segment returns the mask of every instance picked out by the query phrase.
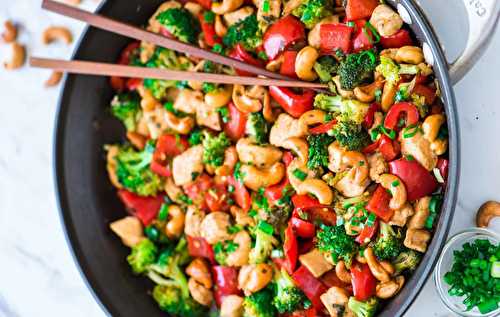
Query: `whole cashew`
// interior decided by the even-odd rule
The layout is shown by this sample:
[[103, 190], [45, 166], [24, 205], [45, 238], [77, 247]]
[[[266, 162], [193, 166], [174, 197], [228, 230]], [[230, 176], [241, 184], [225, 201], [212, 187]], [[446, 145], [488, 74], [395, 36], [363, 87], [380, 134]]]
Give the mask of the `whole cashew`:
[[499, 217], [500, 215], [500, 203], [495, 201], [487, 201], [480, 207], [477, 213], [476, 218], [476, 223], [478, 227], [488, 227], [490, 221], [495, 217]]
[[226, 263], [228, 266], [239, 267], [248, 264], [249, 256], [251, 249], [252, 249], [250, 236], [247, 231], [244, 230], [237, 232], [233, 240], [234, 243], [238, 245], [238, 248], [234, 251], [228, 254], [226, 259]]
[[437, 139], [439, 130], [442, 124], [446, 123], [446, 117], [442, 114], [435, 114], [427, 117], [423, 123], [422, 128], [424, 132], [424, 137], [429, 140], [431, 144], [431, 148], [435, 153], [437, 155], [441, 155], [445, 153], [447, 149], [448, 141], [447, 139]]
[[280, 68], [284, 61], [284, 57], [281, 53], [278, 57], [273, 60], [268, 62], [266, 65], [266, 69], [270, 71], [277, 72], [279, 72]]
[[379, 177], [379, 181], [382, 186], [390, 191], [392, 195], [392, 197], [389, 203], [389, 207], [394, 210], [397, 210], [403, 207], [407, 200], [407, 193], [406, 188], [402, 181], [397, 176], [390, 174], [384, 174]]
[[298, 77], [303, 80], [310, 81], [314, 81], [318, 76], [313, 67], [315, 63], [319, 56], [318, 51], [314, 47], [310, 46], [305, 46], [307, 47], [302, 48], [297, 55], [295, 62], [295, 71]]
[[264, 263], [254, 264], [243, 266], [240, 270], [238, 277], [238, 287], [244, 291], [247, 296], [260, 290], [267, 286], [271, 280], [273, 276], [273, 270], [271, 266]]
[[281, 112], [280, 107], [273, 107], [270, 96], [269, 97], [269, 92], [266, 91], [265, 95], [264, 96], [264, 100], [262, 112], [263, 116], [266, 121], [270, 123], [274, 123]]
[[173, 201], [180, 204], [183, 201], [178, 198], [180, 197], [184, 194], [181, 188], [175, 184], [172, 177], [166, 177], [165, 182], [164, 189], [168, 197]]
[[129, 130], [126, 134], [128, 141], [136, 148], [142, 150], [144, 149], [148, 138], [136, 132], [130, 131]]
[[71, 31], [68, 28], [59, 26], [53, 26], [49, 27], [43, 32], [42, 37], [42, 42], [46, 45], [51, 43], [57, 40], [60, 40], [64, 42], [68, 45], [72, 43], [73, 39]]
[[210, 289], [207, 288], [203, 285], [197, 282], [194, 278], [190, 278], [188, 282], [188, 288], [191, 295], [195, 301], [202, 305], [206, 306], [210, 306], [213, 300], [213, 295]]
[[370, 19], [370, 23], [375, 27], [380, 35], [385, 37], [393, 35], [402, 27], [403, 21], [399, 15], [389, 6], [384, 4], [381, 4], [375, 8]]
[[386, 282], [390, 281], [390, 276], [386, 270], [381, 266], [376, 257], [371, 247], [369, 247], [364, 250], [364, 256], [371, 271], [375, 278], [382, 282]]
[[397, 86], [388, 81], [385, 81], [383, 89], [381, 99], [381, 106], [383, 111], [386, 112], [388, 111], [390, 107], [394, 104], [397, 91]]
[[205, 103], [209, 106], [213, 108], [219, 108], [224, 106], [230, 102], [231, 101], [232, 93], [232, 86], [230, 85], [225, 85], [224, 87], [217, 89], [214, 90], [205, 94], [204, 99]]
[[129, 247], [133, 247], [145, 238], [144, 237], [142, 225], [141, 221], [137, 218], [132, 216], [128, 216], [126, 217], [115, 221], [110, 224], [110, 228], [117, 236], [121, 238], [123, 244]]
[[257, 112], [261, 110], [263, 106], [262, 102], [258, 99], [252, 98], [248, 96], [244, 86], [242, 85], [233, 85], [232, 100], [234, 104], [241, 112], [248, 113], [253, 112]]
[[381, 261], [380, 264], [384, 269], [387, 272], [391, 275], [395, 273], [395, 269], [393, 265], [388, 261]]
[[211, 7], [212, 11], [216, 14], [221, 15], [230, 12], [234, 11], [240, 7], [243, 3], [245, 1], [241, 0], [223, 0], [222, 3], [218, 2], [214, 2]]
[[215, 169], [215, 174], [221, 176], [228, 176], [233, 171], [235, 166], [238, 161], [238, 155], [235, 147], [234, 146], [230, 146], [225, 150], [224, 159], [223, 165]]
[[333, 202], [333, 193], [331, 189], [326, 182], [320, 179], [314, 179], [310, 178], [312, 179], [307, 179], [303, 181], [299, 187], [298, 194], [304, 194], [308, 193], [312, 195], [317, 198], [320, 204], [329, 205]]
[[195, 124], [195, 122], [193, 118], [189, 116], [184, 117], [180, 118], [174, 115], [173, 113], [166, 111], [165, 114], [165, 119], [168, 127], [174, 131], [180, 134], [188, 134], [193, 128]]
[[190, 12], [193, 16], [197, 16], [203, 11], [203, 7], [199, 4], [194, 2], [187, 2], [186, 4], [185, 2], [184, 8]]
[[222, 298], [222, 302], [220, 312], [220, 317], [239, 317], [243, 316], [243, 305], [244, 299], [241, 297], [237, 295], [227, 295]]
[[200, 283], [208, 289], [212, 287], [212, 280], [210, 270], [206, 262], [201, 258], [195, 258], [188, 266], [185, 271], [187, 275], [191, 276], [194, 280]]
[[245, 186], [257, 192], [260, 188], [265, 187], [279, 183], [284, 176], [285, 172], [284, 164], [280, 162], [275, 162], [271, 167], [265, 168], [260, 169], [254, 166], [248, 165], [242, 165], [240, 169], [243, 175], [243, 181]]
[[346, 268], [344, 261], [340, 260], [336, 265], [335, 268], [335, 272], [337, 276], [342, 282], [347, 283], [351, 283], [351, 275], [350, 273]]
[[252, 6], [243, 6], [236, 10], [231, 12], [226, 13], [223, 15], [223, 19], [226, 25], [229, 27], [240, 21], [244, 20], [245, 19], [249, 16], [253, 14], [255, 10]]
[[166, 235], [170, 238], [176, 238], [180, 236], [183, 232], [185, 220], [185, 214], [179, 206], [175, 205], [170, 205], [168, 209], [168, 216], [170, 220], [168, 222], [165, 229]]
[[360, 263], [366, 264], [367, 262], [366, 258], [358, 253], [356, 256], [356, 261]]
[[225, 36], [227, 32], [227, 28], [223, 23], [222, 19], [220, 15], [216, 15], [215, 17], [215, 21], [214, 26], [216, 34], [221, 38]]
[[306, 165], [301, 164], [300, 160], [296, 158], [289, 165], [286, 170], [286, 171], [290, 184], [295, 191], [299, 191], [301, 185], [303, 181], [303, 180], [296, 177], [294, 173], [297, 170], [299, 170], [306, 174], [306, 179], [311, 178], [316, 176], [314, 172], [314, 171], [308, 169]]
[[416, 65], [422, 63], [424, 60], [423, 50], [419, 47], [415, 46], [403, 46], [397, 50], [395, 56], [395, 60], [399, 63], [408, 63]]
[[5, 28], [4, 32], [2, 34], [2, 38], [5, 43], [11, 43], [17, 40], [17, 30], [16, 26], [11, 22], [13, 21], [6, 21], [4, 24], [4, 28]]
[[119, 150], [119, 147], [115, 145], [110, 145], [106, 147], [107, 153], [107, 164], [106, 166], [108, 174], [108, 177], [113, 186], [114, 186], [119, 189], [124, 188], [121, 184], [118, 179], [117, 172], [117, 164], [116, 159], [115, 159], [118, 154]]
[[385, 282], [379, 283], [376, 287], [376, 296], [383, 299], [387, 299], [392, 297], [396, 295], [402, 287], [405, 281], [404, 277], [402, 275], [398, 276], [393, 280], [392, 280]]
[[342, 88], [340, 81], [340, 76], [338, 75], [332, 78], [332, 79], [335, 84], [338, 94], [342, 96], [344, 98], [352, 99], [354, 98], [354, 94], [352, 90], [346, 90]]
[[45, 82], [45, 87], [52, 87], [57, 85], [60, 81], [63, 75], [63, 72], [53, 71], [50, 76]]
[[309, 146], [307, 142], [302, 138], [296, 137], [291, 137], [283, 142], [282, 147], [286, 149], [290, 150], [295, 153], [301, 165], [306, 165], [308, 160], [308, 156]]
[[359, 86], [354, 88], [353, 92], [356, 99], [362, 102], [368, 103], [374, 101], [375, 99], [375, 92], [380, 89], [384, 86], [384, 82], [381, 80], [377, 80], [371, 84], [363, 86]]
[[14, 70], [19, 68], [23, 66], [26, 58], [26, 54], [25, 47], [22, 45], [16, 42], [15, 42], [11, 44], [12, 52], [12, 56], [10, 61], [6, 62], [4, 62], [4, 68], [8, 70]]
[[261, 145], [257, 144], [250, 138], [243, 138], [237, 141], [236, 150], [238, 154], [239, 159], [242, 163], [254, 165], [259, 168], [266, 168], [281, 160], [283, 154], [281, 150], [274, 146], [270, 145]]
[[305, 128], [306, 129], [310, 126], [318, 124], [322, 124], [326, 122], [327, 117], [325, 112], [321, 110], [317, 109], [313, 110], [311, 110], [304, 113], [300, 116], [299, 121], [299, 125]]

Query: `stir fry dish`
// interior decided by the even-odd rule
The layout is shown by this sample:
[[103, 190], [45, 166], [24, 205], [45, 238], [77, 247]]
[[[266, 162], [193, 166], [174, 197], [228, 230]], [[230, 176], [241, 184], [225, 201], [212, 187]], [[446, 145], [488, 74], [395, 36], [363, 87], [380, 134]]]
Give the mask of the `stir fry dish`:
[[[212, 84], [207, 82], [144, 79], [110, 78], [116, 93], [109, 111], [124, 124], [127, 142], [106, 145], [108, 175], [129, 215], [111, 223], [110, 228], [131, 250], [127, 260], [133, 273], [153, 280], [152, 297], [163, 311], [174, 316], [335, 316], [371, 317], [401, 290], [425, 253], [438, 219], [447, 176], [447, 126], [438, 85], [420, 47], [397, 12], [376, 0], [288, 0], [224, 0], [220, 2], [198, 0], [194, 2], [167, 1], [160, 6], [147, 25], [148, 30], [301, 80], [328, 83], [330, 93], [291, 88]], [[118, 63], [147, 67], [252, 76], [244, 72], [143, 42], [127, 45]]]

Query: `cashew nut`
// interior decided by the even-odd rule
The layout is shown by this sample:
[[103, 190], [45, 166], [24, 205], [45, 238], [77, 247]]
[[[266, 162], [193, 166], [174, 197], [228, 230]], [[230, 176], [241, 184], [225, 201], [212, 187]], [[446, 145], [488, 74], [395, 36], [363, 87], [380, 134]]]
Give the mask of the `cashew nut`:
[[242, 317], [243, 315], [243, 305], [244, 299], [241, 297], [237, 295], [227, 295], [222, 298], [222, 300], [220, 312], [220, 317]]
[[201, 223], [200, 229], [201, 237], [206, 239], [208, 243], [213, 244], [218, 242], [227, 240], [232, 239], [232, 234], [229, 233], [227, 229], [231, 225], [230, 220], [230, 215], [226, 213], [217, 211], [216, 212], [212, 212], [205, 216], [205, 217]]
[[299, 126], [304, 127], [304, 129], [308, 129], [308, 127], [313, 125], [326, 123], [325, 122], [327, 117], [325, 112], [321, 110], [317, 109], [313, 110], [311, 110], [304, 113], [300, 116], [299, 121]]
[[108, 174], [108, 177], [113, 186], [114, 186], [119, 189], [123, 187], [119, 181], [118, 179], [117, 172], [117, 164], [116, 159], [115, 159], [118, 154], [119, 150], [119, 147], [115, 145], [110, 145], [106, 147], [107, 153], [107, 164], [106, 166]]
[[188, 266], [185, 271], [187, 275], [191, 276], [194, 280], [200, 283], [208, 289], [212, 287], [212, 280], [210, 270], [206, 262], [201, 258], [195, 258]]
[[419, 47], [415, 46], [403, 46], [397, 50], [395, 56], [395, 60], [399, 63], [408, 63], [416, 65], [422, 63], [424, 60], [423, 50]]
[[185, 220], [185, 214], [179, 206], [175, 205], [170, 205], [168, 208], [168, 216], [170, 220], [167, 223], [165, 230], [166, 235], [170, 238], [176, 238], [180, 236], [183, 232]]
[[354, 98], [354, 94], [352, 90], [346, 90], [342, 88], [340, 81], [340, 76], [338, 75], [334, 77], [333, 76], [332, 80], [335, 84], [338, 94], [340, 95], [344, 98], [352, 99]]
[[381, 99], [381, 106], [383, 111], [386, 112], [388, 111], [390, 107], [394, 104], [396, 93], [397, 95], [397, 86], [392, 83], [388, 81], [387, 80], [384, 84]]
[[438, 135], [440, 128], [442, 124], [446, 123], [446, 117], [442, 114], [434, 114], [427, 117], [423, 123], [422, 128], [424, 132], [424, 137], [430, 141], [431, 145], [431, 151], [432, 149], [437, 156], [441, 155], [445, 153], [447, 149], [448, 143], [448, 139], [438, 139]]
[[188, 288], [191, 295], [195, 301], [202, 305], [206, 306], [210, 306], [213, 300], [213, 295], [210, 289], [207, 288], [203, 285], [197, 282], [194, 278], [190, 278], [188, 282]]
[[264, 263], [254, 264], [243, 266], [240, 270], [238, 277], [238, 287], [244, 291], [247, 296], [260, 290], [267, 286], [271, 280], [273, 276], [273, 270], [271, 266]]
[[375, 8], [370, 19], [370, 23], [375, 27], [380, 35], [386, 37], [393, 35], [402, 27], [403, 21], [399, 15], [389, 6], [384, 4], [381, 4]]
[[227, 28], [222, 21], [222, 19], [220, 15], [216, 15], [215, 18], [214, 26], [215, 30], [215, 33], [221, 38], [225, 36], [227, 32]]
[[197, 16], [203, 11], [203, 7], [199, 4], [194, 2], [189, 2], [185, 3], [184, 8], [190, 12], [193, 16]]
[[395, 273], [395, 269], [391, 262], [387, 261], [381, 261], [380, 264], [384, 269], [387, 272], [391, 275]]
[[16, 26], [11, 22], [13, 21], [6, 21], [4, 24], [4, 28], [5, 28], [4, 32], [2, 34], [3, 41], [6, 43], [11, 43], [17, 40], [17, 30]]
[[304, 180], [302, 179], [297, 178], [295, 174], [297, 169], [298, 170], [299, 170], [305, 174], [307, 179], [316, 177], [316, 173], [312, 170], [308, 170], [307, 165], [302, 165], [300, 160], [296, 158], [289, 165], [286, 170], [286, 171], [290, 184], [295, 191], [299, 191], [301, 185]]
[[281, 112], [281, 108], [279, 106], [273, 107], [270, 96], [269, 97], [269, 92], [266, 91], [266, 93], [264, 96], [264, 102], [262, 112], [263, 116], [266, 121], [270, 123], [274, 123]]
[[333, 193], [331, 189], [326, 182], [320, 179], [305, 179], [301, 184], [298, 189], [298, 194], [304, 194], [308, 193], [312, 195], [317, 198], [320, 204], [329, 205], [333, 202]]
[[233, 206], [230, 207], [230, 212], [233, 217], [234, 217], [236, 224], [243, 226], [247, 226], [254, 227], [256, 223], [255, 219], [242, 209], [233, 205]]
[[407, 193], [405, 185], [402, 182], [397, 176], [390, 174], [384, 174], [380, 176], [379, 181], [382, 186], [390, 191], [392, 195], [392, 197], [389, 203], [389, 207], [394, 210], [401, 209], [407, 200]]
[[11, 44], [12, 52], [12, 56], [10, 61], [6, 62], [4, 62], [4, 68], [8, 70], [14, 70], [19, 68], [23, 66], [25, 61], [26, 55], [25, 47], [22, 45], [16, 42], [15, 42]]
[[345, 261], [339, 260], [335, 267], [335, 272], [337, 276], [342, 282], [347, 283], [351, 283], [351, 275], [349, 271], [347, 269], [344, 262]]
[[143, 150], [145, 146], [148, 138], [136, 132], [130, 131], [129, 130], [126, 134], [126, 136], [128, 140], [134, 147], [138, 149]]
[[168, 127], [174, 131], [180, 134], [188, 134], [193, 128], [195, 124], [194, 120], [192, 117], [188, 116], [181, 118], [178, 117], [174, 114], [168, 111], [165, 111], [165, 119]]
[[238, 154], [239, 159], [242, 163], [254, 165], [259, 168], [266, 168], [281, 160], [282, 156], [282, 151], [276, 147], [271, 145], [259, 145], [255, 143], [252, 139], [248, 138], [243, 138], [237, 141], [236, 150]]
[[359, 86], [354, 88], [353, 92], [356, 99], [362, 102], [368, 103], [374, 101], [376, 97], [375, 96], [375, 92], [380, 89], [384, 86], [384, 82], [381, 80], [377, 80], [371, 84], [363, 86]]
[[231, 12], [229, 12], [223, 15], [223, 19], [226, 25], [229, 27], [233, 25], [238, 22], [242, 21], [243, 20], [254, 13], [254, 8], [250, 6], [245, 6]]
[[271, 167], [265, 168], [260, 169], [254, 166], [248, 165], [242, 165], [240, 170], [241, 170], [243, 177], [243, 181], [245, 186], [257, 192], [260, 188], [265, 187], [279, 183], [283, 177], [285, 173], [285, 169], [284, 164], [280, 162], [275, 162]]
[[250, 252], [252, 248], [250, 235], [244, 230], [237, 232], [233, 240], [234, 243], [238, 245], [238, 248], [234, 251], [228, 254], [226, 259], [226, 263], [228, 266], [239, 267], [248, 264], [249, 256]]
[[233, 85], [232, 100], [234, 104], [241, 112], [248, 113], [253, 112], [257, 112], [261, 110], [263, 106], [261, 100], [255, 98], [251, 98], [246, 91], [245, 86], [241, 85]]
[[382, 282], [386, 282], [390, 281], [390, 276], [388, 272], [381, 266], [376, 257], [371, 247], [369, 247], [365, 249], [363, 253], [369, 267], [371, 271], [375, 278]]
[[404, 277], [402, 275], [398, 276], [393, 280], [387, 281], [388, 282], [379, 283], [376, 287], [376, 296], [383, 299], [387, 299], [392, 297], [396, 295], [402, 287], [405, 281]]
[[243, 3], [245, 1], [241, 0], [223, 0], [222, 3], [218, 2], [214, 2], [211, 7], [212, 11], [216, 14], [221, 15], [230, 12], [234, 11], [240, 7]]
[[291, 137], [283, 142], [282, 147], [286, 149], [291, 150], [297, 157], [299, 161], [299, 164], [304, 165], [306, 165], [308, 160], [308, 154], [309, 148], [308, 144], [304, 139], [296, 137]]
[[121, 238], [123, 244], [129, 247], [132, 247], [139, 243], [144, 238], [142, 225], [140, 220], [135, 217], [129, 216], [115, 221], [110, 224], [110, 228], [117, 236]]
[[360, 263], [366, 264], [367, 262], [366, 258], [358, 253], [356, 256], [356, 261]]
[[225, 85], [225, 86], [214, 90], [205, 94], [204, 99], [205, 103], [209, 106], [213, 108], [219, 108], [224, 106], [230, 102], [231, 100], [232, 90], [232, 86], [230, 85]]
[[307, 47], [302, 48], [297, 55], [295, 62], [295, 71], [298, 77], [303, 80], [310, 81], [314, 81], [318, 76], [313, 67], [315, 63], [319, 56], [318, 51], [314, 47], [310, 46], [305, 46]]
[[47, 45], [57, 40], [60, 40], [69, 45], [70, 44], [72, 43], [73, 39], [71, 31], [68, 28], [59, 26], [52, 26], [45, 29], [45, 30], [42, 35], [42, 40], [43, 44]]
[[228, 176], [233, 170], [238, 160], [238, 155], [235, 147], [233, 146], [229, 146], [225, 151], [223, 165], [216, 168], [215, 170], [215, 174], [221, 176]]
[[53, 71], [50, 76], [45, 82], [45, 87], [52, 87], [58, 85], [63, 75], [63, 72]]
[[283, 54], [280, 54], [278, 57], [273, 60], [268, 62], [266, 65], [266, 69], [270, 71], [277, 72], [279, 72], [282, 64], [283, 64], [284, 60], [284, 58]]
[[494, 218], [495, 217], [499, 217], [500, 215], [500, 203], [495, 201], [487, 201], [480, 207], [477, 213], [476, 218], [476, 223], [478, 227], [488, 227], [490, 220]]

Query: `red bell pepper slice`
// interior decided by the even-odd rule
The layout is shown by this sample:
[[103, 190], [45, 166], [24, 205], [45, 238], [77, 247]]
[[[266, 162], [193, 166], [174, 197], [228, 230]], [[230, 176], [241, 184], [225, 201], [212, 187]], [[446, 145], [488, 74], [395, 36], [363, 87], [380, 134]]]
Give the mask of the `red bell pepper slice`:
[[238, 288], [238, 271], [236, 267], [222, 266], [217, 265], [213, 266], [213, 270], [214, 282], [216, 288], [224, 295], [228, 295], [239, 294], [240, 292]]
[[[132, 56], [140, 46], [140, 42], [135, 41], [130, 43], [129, 43], [122, 51], [118, 60], [118, 64], [123, 65], [129, 65], [131, 60]], [[115, 91], [123, 91], [126, 87], [126, 78], [122, 77], [115, 76], [111, 76], [110, 79], [110, 83], [112, 87]]]
[[379, 221], [375, 220], [374, 224], [371, 226], [365, 225], [362, 230], [360, 234], [356, 237], [355, 241], [359, 244], [361, 245], [369, 243], [375, 236], [378, 230]]
[[359, 20], [361, 19], [370, 18], [374, 10], [379, 4], [379, 0], [348, 0], [345, 7], [346, 13], [346, 20], [349, 21]]
[[297, 239], [293, 230], [290, 224], [285, 231], [284, 236], [284, 241], [283, 248], [285, 257], [281, 263], [281, 267], [286, 270], [291, 275], [295, 270], [297, 262], [298, 256], [298, 244]]
[[300, 219], [302, 218], [292, 216], [290, 220], [291, 227], [292, 227], [294, 231], [297, 235], [298, 236], [302, 238], [312, 238], [314, 237], [316, 232], [314, 224], [310, 222]]
[[211, 212], [220, 211], [224, 211], [222, 212], [228, 211], [230, 207], [227, 200], [229, 196], [228, 192], [226, 188], [223, 184], [216, 184], [211, 188], [210, 188], [205, 196], [205, 200], [208, 207]]
[[316, 309], [322, 309], [323, 305], [320, 299], [320, 295], [327, 291], [326, 286], [319, 280], [315, 278], [312, 274], [305, 266], [301, 266], [292, 274], [292, 278], [295, 282], [297, 286], [301, 289], [311, 302]]
[[184, 151], [189, 147], [189, 143], [185, 138], [169, 134], [164, 134], [158, 138], [150, 167], [153, 172], [162, 176], [167, 177], [171, 176], [171, 171], [169, 165], [169, 158], [180, 154]]
[[389, 162], [395, 159], [400, 155], [401, 151], [400, 144], [399, 142], [395, 140], [391, 140], [388, 136], [384, 135], [381, 135], [379, 141], [379, 149], [385, 160]]
[[395, 130], [398, 126], [399, 120], [402, 115], [406, 115], [406, 126], [416, 124], [419, 120], [419, 112], [417, 108], [412, 103], [408, 102], [402, 102], [393, 105], [389, 110], [384, 121], [384, 128], [389, 129]]
[[188, 246], [188, 252], [190, 256], [195, 257], [200, 257], [207, 258], [213, 264], [215, 263], [215, 259], [213, 250], [211, 246], [204, 238], [200, 237], [194, 237], [187, 235], [186, 235]]
[[314, 98], [315, 96], [315, 92], [311, 90], [305, 90], [301, 93], [294, 93], [291, 89], [283, 87], [271, 86], [269, 88], [269, 92], [271, 96], [287, 113], [296, 118], [300, 117], [305, 112], [313, 109]]
[[405, 29], [400, 29], [399, 31], [394, 34], [390, 36], [385, 37], [381, 36], [380, 43], [382, 47], [387, 49], [390, 48], [399, 48], [405, 46], [413, 46], [414, 44], [409, 31]]
[[355, 262], [351, 268], [351, 276], [354, 295], [358, 301], [365, 301], [375, 295], [377, 281], [371, 272], [367, 264]]
[[125, 205], [128, 211], [130, 212], [139, 219], [140, 219], [144, 226], [148, 225], [156, 218], [159, 211], [164, 201], [163, 195], [160, 195], [152, 197], [146, 197], [140, 196], [126, 190], [118, 190], [118, 195], [121, 200]]
[[150, 166], [150, 168], [154, 173], [164, 177], [169, 177], [172, 175], [170, 167], [168, 164], [168, 163], [163, 164], [154, 160], [152, 160]]
[[429, 105], [433, 104], [437, 96], [436, 95], [436, 89], [428, 86], [426, 85], [418, 84], [412, 89], [412, 94], [416, 94], [424, 97], [425, 99], [425, 104]]
[[380, 218], [385, 222], [389, 222], [395, 212], [389, 207], [389, 203], [392, 197], [390, 193], [388, 193], [386, 189], [379, 184], [376, 189], [366, 207], [367, 210], [373, 213]]
[[208, 46], [212, 47], [216, 44], [221, 44], [222, 42], [221, 38], [217, 36], [213, 22], [210, 23], [205, 20], [204, 15], [203, 13], [200, 13], [198, 17], [200, 22], [202, 32], [203, 32], [204, 37], [205, 41]]
[[327, 272], [320, 277], [320, 280], [327, 288], [336, 287], [342, 288], [346, 290], [351, 294], [352, 294], [352, 287], [351, 283], [346, 283], [340, 280], [337, 275], [336, 276], [335, 270], [330, 270], [332, 271]]
[[240, 112], [231, 101], [228, 105], [229, 117], [229, 121], [224, 124], [224, 130], [227, 136], [233, 140], [237, 140], [244, 136], [247, 118], [247, 114]]
[[286, 187], [290, 185], [290, 183], [287, 176], [285, 175], [284, 179], [279, 183], [278, 184], [267, 187], [264, 192], [264, 196], [272, 203], [276, 202], [283, 197], [283, 193]]
[[442, 177], [445, 182], [447, 181], [449, 165], [449, 159], [439, 158], [436, 166], [440, 172], [440, 173]]
[[326, 207], [315, 207], [307, 209], [306, 210], [312, 220], [312, 222], [320, 221], [326, 225], [327, 225], [331, 226], [336, 225], [336, 215], [332, 208]]
[[326, 133], [329, 131], [336, 125], [337, 121], [337, 120], [334, 119], [326, 123], [321, 124], [315, 127], [309, 129], [309, 132], [312, 134], [321, 134]]
[[125, 86], [129, 91], [133, 91], [137, 89], [137, 88], [143, 84], [143, 79], [141, 78], [129, 78], [126, 82]]
[[351, 35], [354, 29], [344, 24], [336, 23], [332, 24], [322, 24], [320, 27], [320, 49], [323, 54], [328, 54], [335, 53], [336, 49], [341, 49], [345, 53], [350, 52], [351, 46]]
[[362, 153], [366, 154], [370, 154], [375, 152], [379, 147], [380, 141], [380, 139], [378, 139], [378, 140], [367, 146], [362, 150]]
[[229, 176], [227, 179], [229, 185], [231, 185], [235, 188], [233, 193], [236, 204], [246, 212], [250, 211], [251, 203], [251, 198], [250, 194], [244, 184], [234, 178], [234, 176]]
[[298, 52], [296, 51], [286, 51], [284, 52], [283, 53], [283, 62], [281, 65], [280, 70], [280, 74], [294, 78], [298, 78], [297, 77], [295, 70], [295, 63]]
[[[261, 60], [254, 57], [244, 49], [242, 45], [239, 42], [234, 48], [233, 50], [229, 52], [228, 56], [232, 58], [246, 63], [252, 65], [260, 67], [264, 67], [264, 62]], [[255, 76], [255, 74], [237, 69], [235, 69], [236, 73], [241, 76]]]
[[354, 21], [356, 28], [355, 33], [353, 37], [352, 43], [353, 51], [356, 52], [373, 48], [374, 44], [375, 36], [370, 28], [366, 27], [365, 26], [367, 22], [366, 20], [358, 20]]
[[287, 151], [283, 154], [282, 160], [286, 167], [288, 167], [291, 163], [293, 161], [294, 157], [292, 153], [293, 152]]
[[212, 178], [206, 174], [201, 174], [194, 182], [187, 185], [183, 186], [183, 189], [186, 194], [195, 204], [199, 204], [200, 208], [207, 209], [205, 197], [208, 191], [213, 185]]
[[407, 193], [407, 200], [412, 201], [431, 194], [437, 189], [438, 183], [432, 174], [419, 163], [414, 160], [409, 161], [409, 160], [403, 158], [389, 163], [389, 167], [390, 173], [399, 177], [405, 185]]
[[324, 205], [320, 204], [318, 200], [306, 194], [302, 195], [294, 194], [291, 199], [293, 204], [295, 208], [305, 209], [317, 207], [325, 207]]
[[287, 15], [270, 26], [263, 36], [263, 45], [265, 52], [269, 59], [273, 60], [284, 50], [292, 44], [301, 41], [305, 41], [306, 37], [304, 24], [292, 15]]
[[376, 112], [381, 110], [381, 106], [377, 103], [373, 102], [375, 103], [370, 104], [370, 105], [363, 121], [363, 126], [368, 129], [371, 128], [374, 122], [374, 117]]

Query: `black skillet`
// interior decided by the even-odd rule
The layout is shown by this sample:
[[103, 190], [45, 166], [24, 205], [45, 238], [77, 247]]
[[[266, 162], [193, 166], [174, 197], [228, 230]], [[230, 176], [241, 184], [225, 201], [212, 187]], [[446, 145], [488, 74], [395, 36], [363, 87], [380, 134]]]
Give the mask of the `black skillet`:
[[[124, 208], [107, 178], [103, 145], [121, 140], [124, 134], [122, 126], [110, 115], [108, 106], [113, 94], [107, 78], [78, 75], [70, 75], [66, 79], [60, 99], [55, 131], [54, 164], [56, 187], [61, 216], [74, 257], [92, 293], [107, 313], [114, 316], [166, 316], [157, 307], [149, 294], [152, 285], [147, 279], [133, 276], [125, 260], [129, 250], [107, 229], [110, 222], [124, 216]], [[417, 38], [428, 46], [428, 54], [434, 61], [434, 69], [441, 88], [442, 97], [448, 118], [450, 167], [444, 204], [431, 242], [421, 264], [398, 295], [385, 305], [379, 316], [390, 317], [403, 315], [419, 293], [431, 272], [445, 242], [453, 216], [457, 195], [460, 161], [459, 154], [460, 144], [456, 105], [452, 87], [472, 66], [471, 57], [477, 58], [484, 49], [498, 19], [500, 0], [464, 0], [468, 10], [471, 29], [469, 44], [462, 57], [452, 65], [448, 64], [431, 26], [418, 6], [412, 0], [386, 1], [399, 9], [400, 13], [412, 22], [410, 26]], [[115, 63], [121, 50], [130, 40], [101, 30], [89, 28], [83, 35], [74, 55], [75, 59]], [[125, 1], [107, 1], [98, 9], [101, 14], [136, 25], [143, 25], [162, 1], [158, 0], [129, 0]], [[486, 31], [476, 33], [481, 27]]]

